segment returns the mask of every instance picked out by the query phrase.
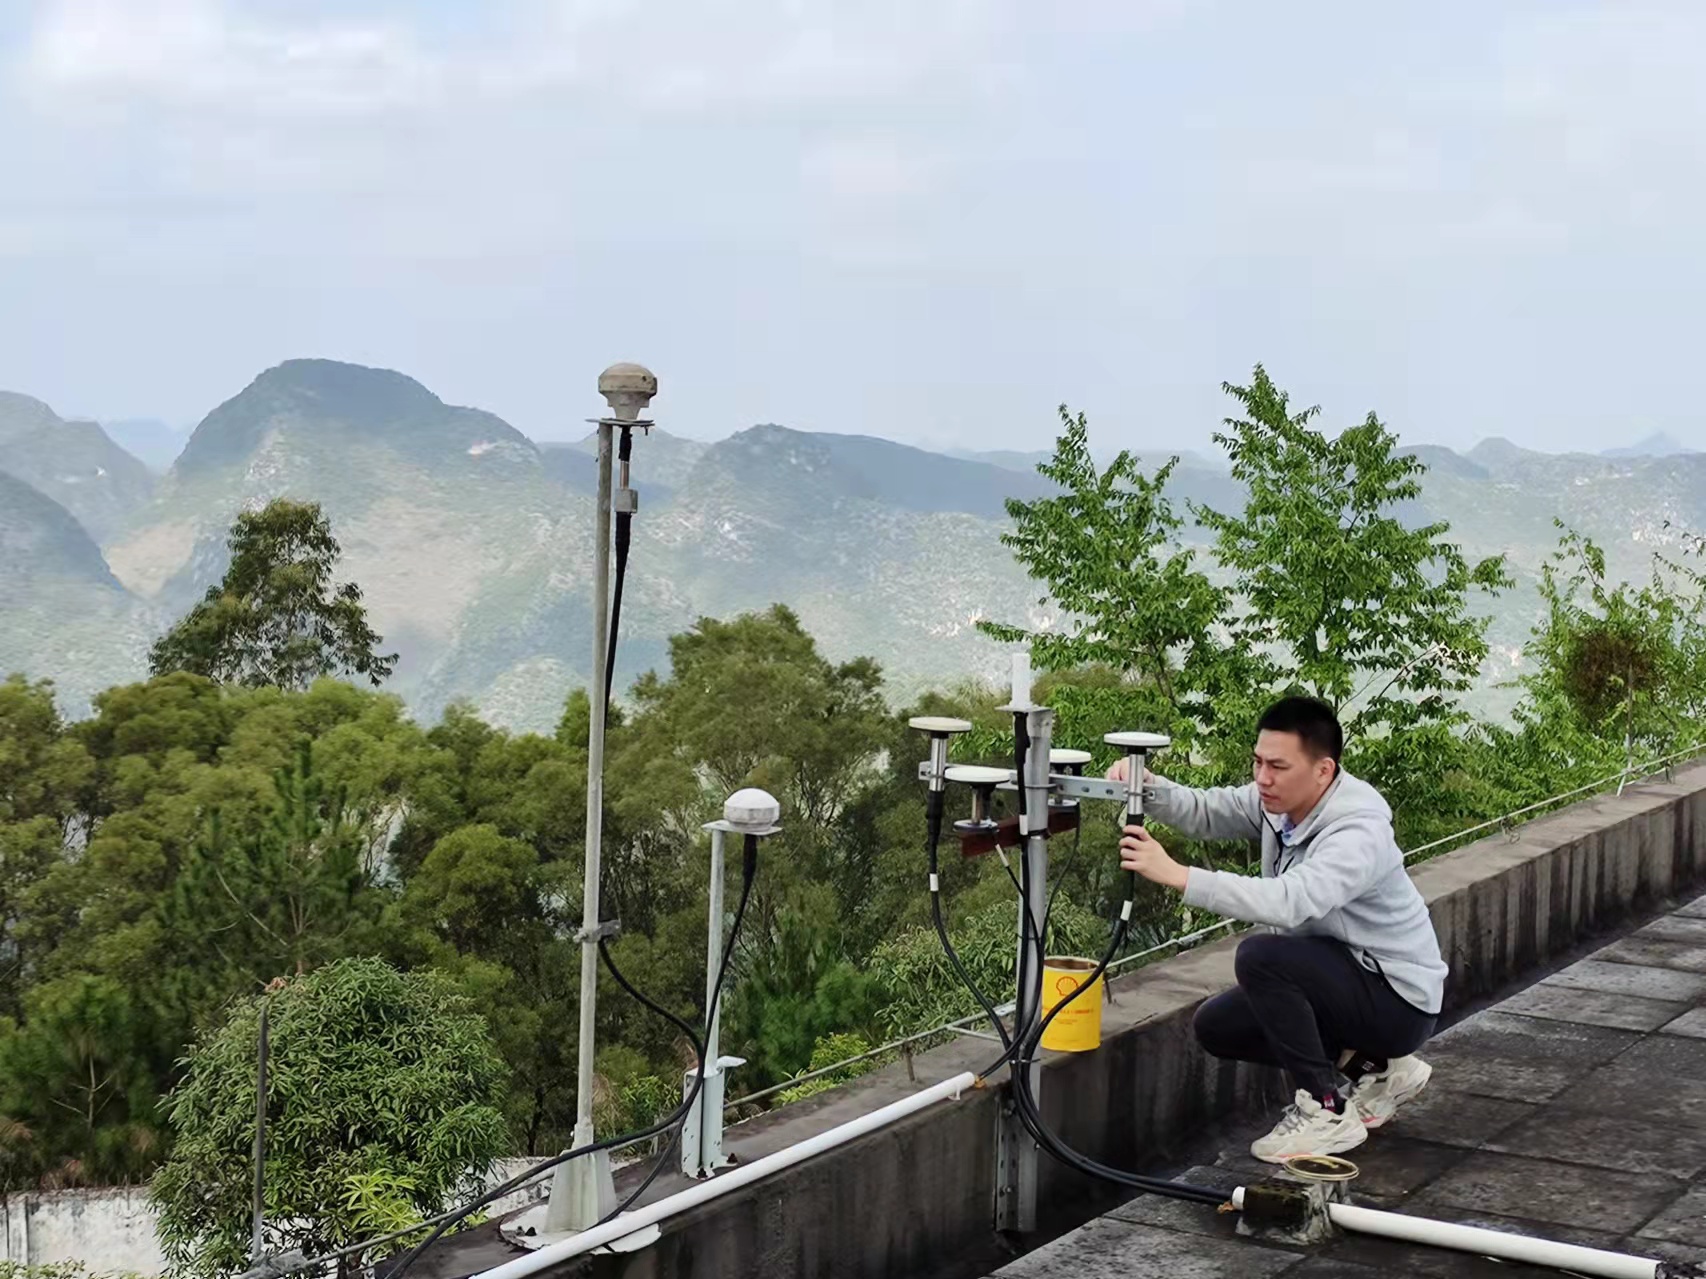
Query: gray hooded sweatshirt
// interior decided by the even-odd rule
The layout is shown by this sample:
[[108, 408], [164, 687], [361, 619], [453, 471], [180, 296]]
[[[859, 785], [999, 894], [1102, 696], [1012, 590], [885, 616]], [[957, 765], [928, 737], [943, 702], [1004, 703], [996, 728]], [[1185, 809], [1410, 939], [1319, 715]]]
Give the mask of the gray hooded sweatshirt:
[[1186, 836], [1199, 839], [1261, 839], [1262, 878], [1190, 867], [1183, 896], [1188, 905], [1224, 916], [1298, 934], [1327, 936], [1345, 942], [1360, 965], [1383, 975], [1400, 996], [1422, 1012], [1437, 1014], [1442, 1006], [1445, 965], [1426, 905], [1407, 872], [1393, 832], [1391, 808], [1373, 786], [1341, 771], [1315, 808], [1282, 840], [1280, 819], [1263, 813], [1256, 786], [1193, 789], [1156, 778], [1145, 787], [1147, 813]]

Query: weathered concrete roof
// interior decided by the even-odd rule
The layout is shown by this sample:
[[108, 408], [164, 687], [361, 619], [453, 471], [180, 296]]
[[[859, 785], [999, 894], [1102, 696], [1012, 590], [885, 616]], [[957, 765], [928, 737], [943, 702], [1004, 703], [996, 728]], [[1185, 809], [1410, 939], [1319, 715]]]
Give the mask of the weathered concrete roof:
[[[1421, 1051], [1435, 1069], [1427, 1091], [1348, 1157], [1362, 1170], [1350, 1187], [1355, 1203], [1661, 1259], [1706, 1263], [1706, 896], [1452, 1024]], [[1141, 1196], [996, 1272], [1004, 1279], [1219, 1279], [1285, 1275], [1286, 1279], [1374, 1279], [1378, 1274], [1509, 1279], [1560, 1273], [1351, 1234], [1314, 1249], [1288, 1248], [1235, 1236], [1233, 1216], [1179, 1201]], [[1247, 1144], [1273, 1121], [1273, 1115], [1216, 1132], [1167, 1173], [1221, 1190], [1271, 1177], [1276, 1170], [1249, 1157]]]

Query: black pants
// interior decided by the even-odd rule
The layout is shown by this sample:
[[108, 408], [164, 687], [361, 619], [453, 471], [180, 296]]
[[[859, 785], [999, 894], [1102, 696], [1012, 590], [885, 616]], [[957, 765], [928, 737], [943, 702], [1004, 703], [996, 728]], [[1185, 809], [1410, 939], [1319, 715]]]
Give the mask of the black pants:
[[1216, 1057], [1280, 1066], [1290, 1073], [1295, 1087], [1321, 1099], [1339, 1086], [1338, 1058], [1346, 1049], [1375, 1060], [1403, 1056], [1417, 1050], [1431, 1036], [1437, 1018], [1416, 1009], [1391, 989], [1383, 977], [1360, 966], [1344, 944], [1327, 937], [1257, 934], [1243, 940], [1235, 955], [1236, 987], [1201, 1004], [1194, 1019], [1195, 1035], [1205, 1050]]

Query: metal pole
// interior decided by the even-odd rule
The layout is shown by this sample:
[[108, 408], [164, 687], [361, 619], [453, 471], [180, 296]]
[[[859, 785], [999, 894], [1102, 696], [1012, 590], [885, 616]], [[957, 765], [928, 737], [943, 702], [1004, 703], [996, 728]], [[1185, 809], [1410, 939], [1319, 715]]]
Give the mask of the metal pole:
[[[1052, 710], [1037, 708], [1027, 715], [1028, 744], [1025, 777], [1021, 781], [1027, 790], [1026, 805], [1030, 830], [1024, 852], [1026, 863], [1026, 899], [1022, 906], [1037, 929], [1046, 928], [1045, 914], [1048, 894], [1048, 841]], [[1039, 1150], [1027, 1132], [1017, 1140], [1016, 1229], [1024, 1233], [1036, 1230], [1037, 1216]], [[1039, 936], [1034, 939], [1036, 961], [1030, 974], [1030, 989], [1024, 992], [1024, 1033], [1028, 1034], [1041, 1022], [1046, 937]], [[1031, 1093], [1041, 1107], [1042, 1065], [1034, 1059], [1028, 1069]]]
[[609, 582], [611, 547], [612, 425], [600, 422], [598, 446], [598, 480], [593, 611], [594, 635], [590, 706], [583, 898], [582, 952], [577, 1081], [577, 1145], [593, 1139], [592, 1106], [594, 1059], [594, 1035], [597, 977], [597, 934], [600, 923], [602, 792], [606, 715], [604, 675], [608, 652]]
[[251, 1264], [258, 1264], [263, 1256], [265, 1132], [269, 1035], [269, 1002], [264, 996], [260, 1007], [258, 1045], [256, 1122], [254, 1144], [254, 1182], [252, 1220]]
[[[607, 933], [600, 915], [602, 792], [607, 709], [606, 674], [610, 643], [613, 432], [618, 424], [647, 429], [652, 423], [637, 416], [657, 392], [656, 377], [643, 366], [623, 362], [603, 370], [597, 389], [610, 406], [611, 416], [598, 418], [598, 483], [594, 554], [593, 659], [589, 672], [589, 724], [587, 805], [583, 889], [582, 960], [577, 1067], [577, 1120], [573, 1140], [575, 1148], [594, 1141], [593, 1106], [598, 945]], [[599, 1151], [557, 1166], [543, 1222], [546, 1233], [588, 1229], [615, 1210], [615, 1193], [608, 1152]]]
[[[1017, 971], [1026, 973], [1026, 981], [1016, 989], [1013, 1036], [1020, 1041], [1034, 1029], [1041, 1016], [1043, 938], [1031, 939], [1031, 923], [1042, 929], [1047, 897], [1047, 886], [1052, 710], [1035, 705], [1031, 695], [1030, 653], [1023, 651], [1013, 654], [1011, 703], [1001, 709], [1013, 714], [1017, 734], [1022, 716], [1026, 738], [1024, 775], [1014, 778], [1023, 800], [1021, 812], [1022, 858], [1025, 892], [1018, 908], [1017, 933], [1019, 939]], [[1036, 1230], [1039, 1149], [1018, 1116], [1016, 1105], [1010, 1098], [997, 1119], [996, 1229], [1024, 1234]], [[1026, 1070], [1032, 1094], [1040, 1099], [1041, 1065], [1036, 1061]]]
[[[1020, 813], [1021, 857], [1024, 870], [1029, 871], [1030, 832], [1037, 821], [1037, 809], [1028, 783], [1039, 746], [1032, 733], [1031, 669], [1028, 650], [1012, 653], [1012, 682], [1010, 703], [1002, 709], [1014, 714], [1016, 732], [1018, 714], [1025, 714], [1025, 731], [1029, 739], [1026, 758], [1026, 775], [1015, 777], [1015, 783], [1020, 789]], [[1016, 992], [1014, 1018], [1014, 1038], [1021, 1037], [1030, 1021], [1030, 993], [1021, 986]], [[1015, 974], [1025, 971], [1027, 942], [1027, 901], [1020, 900], [1017, 921], [1018, 951]], [[1047, 761], [1049, 746], [1044, 742], [1041, 748], [1042, 758]], [[1047, 828], [1048, 817], [1045, 806], [1042, 819], [1043, 829]]]
[[721, 1007], [721, 1001], [716, 999], [717, 976], [722, 962], [724, 898], [725, 831], [719, 828], [712, 831], [708, 918], [706, 988], [706, 1008], [710, 1009], [714, 1001], [717, 1006], [708, 1028], [704, 1047], [708, 1072], [718, 1072]]
[[[712, 1088], [713, 1081], [720, 1081], [719, 1038], [721, 1003], [717, 1001], [716, 1015], [707, 1029], [704, 1051], [705, 1076], [684, 1124], [681, 1143], [681, 1167], [685, 1176], [700, 1177], [714, 1170], [721, 1157], [721, 1090]], [[707, 945], [706, 950], [706, 1009], [711, 1008], [716, 996], [717, 976], [722, 957], [726, 831], [724, 823], [710, 823], [711, 839]], [[688, 1071], [684, 1087], [691, 1089], [695, 1071]], [[713, 1106], [712, 1091], [717, 1093]]]
[[[606, 712], [604, 677], [608, 647], [613, 425], [606, 419], [598, 424], [598, 478], [592, 611], [594, 640], [588, 692], [590, 704], [583, 896], [582, 950], [577, 1068], [577, 1121], [572, 1141], [575, 1148], [594, 1142], [593, 1103], [595, 1062], [595, 1033], [601, 873], [602, 793]], [[561, 1164], [555, 1174], [545, 1222], [547, 1233], [590, 1228], [614, 1207], [614, 1187], [607, 1153], [600, 1152]]]

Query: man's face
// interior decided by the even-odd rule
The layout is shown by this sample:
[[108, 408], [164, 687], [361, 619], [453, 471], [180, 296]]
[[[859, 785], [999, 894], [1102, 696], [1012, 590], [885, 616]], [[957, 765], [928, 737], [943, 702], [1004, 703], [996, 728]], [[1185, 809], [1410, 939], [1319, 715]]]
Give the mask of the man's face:
[[1258, 788], [1263, 809], [1274, 814], [1290, 813], [1313, 803], [1331, 779], [1333, 764], [1329, 757], [1312, 758], [1298, 734], [1265, 730], [1259, 734], [1253, 756], [1253, 778]]

